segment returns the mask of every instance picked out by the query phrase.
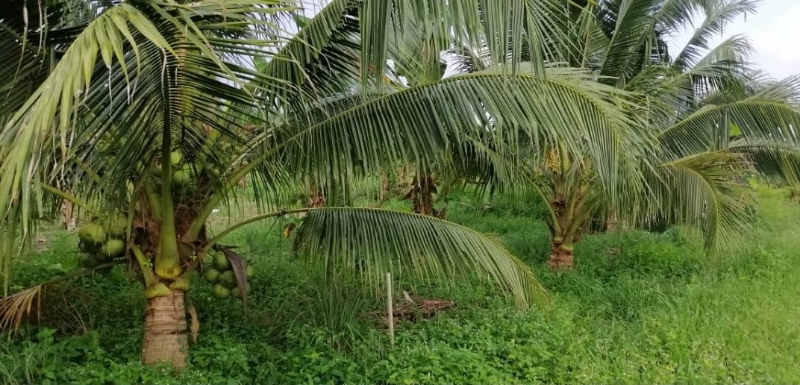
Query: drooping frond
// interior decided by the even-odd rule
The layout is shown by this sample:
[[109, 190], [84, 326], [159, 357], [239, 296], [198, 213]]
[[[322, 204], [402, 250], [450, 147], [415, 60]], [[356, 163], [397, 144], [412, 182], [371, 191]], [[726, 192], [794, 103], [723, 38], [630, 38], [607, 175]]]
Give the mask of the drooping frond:
[[435, 279], [439, 282], [450, 283], [460, 274], [479, 273], [486, 274], [501, 287], [512, 295], [519, 306], [527, 306], [532, 298], [541, 302], [545, 298], [543, 289], [527, 266], [494, 241], [468, 228], [428, 216], [377, 209], [355, 208], [327, 208], [311, 210], [296, 232], [295, 248], [310, 261], [322, 266], [330, 273], [337, 275], [360, 275], [366, 284], [381, 284], [387, 272], [420, 279]]
[[[420, 20], [414, 17], [407, 17], [397, 22], [403, 24], [400, 28], [402, 33], [389, 34], [389, 55], [396, 73], [405, 79], [405, 83], [409, 85], [418, 85], [440, 80], [444, 75], [446, 68], [446, 64], [442, 59], [441, 53], [448, 50], [456, 43], [450, 35], [438, 33], [446, 28], [442, 26], [420, 24]], [[406, 15], [413, 15], [413, 10], [409, 9]]]
[[732, 91], [731, 87], [737, 84], [751, 75], [752, 71], [748, 58], [753, 48], [745, 36], [736, 35], [727, 39], [706, 53], [703, 57], [696, 59], [696, 63], [690, 68], [682, 68], [677, 64], [673, 67], [682, 71], [683, 76], [691, 80], [694, 93], [696, 98], [706, 98], [715, 92], [728, 93]]
[[9, 0], [4, 3], [3, 15], [0, 19], [0, 52], [4, 53], [4, 65], [0, 70], [0, 124], [4, 123], [16, 109], [20, 107], [25, 101], [47, 77], [51, 68], [63, 52], [80, 32], [83, 26], [97, 14], [98, 1], [58, 0], [32, 2], [21, 0]]
[[657, 11], [654, 15], [656, 26], [662, 33], [671, 35], [683, 32], [684, 27], [691, 24], [698, 12], [701, 12], [702, 6], [697, 0], [663, 0]]
[[[64, 58], [54, 70], [53, 73], [10, 119], [0, 135], [0, 153], [5, 156], [0, 165], [4, 177], [0, 183], [0, 218], [8, 218], [10, 211], [20, 211], [19, 219], [27, 229], [31, 216], [30, 181], [40, 178], [38, 171], [41, 153], [48, 140], [60, 138], [62, 148], [66, 147], [66, 134], [74, 118], [73, 106], [77, 103], [76, 98], [85, 88], [91, 79], [98, 51], [103, 50], [103, 56], [110, 60], [116, 53], [122, 55], [121, 47], [113, 45], [105, 45], [101, 48], [95, 37], [98, 33], [116, 36], [121, 41], [123, 36], [131, 35], [125, 20], [140, 21], [139, 29], [151, 31], [155, 28], [146, 20], [138, 10], [128, 5], [121, 5], [110, 10], [92, 22], [85, 32], [71, 46]], [[57, 125], [59, 134], [50, 137], [53, 127]], [[20, 208], [17, 200], [22, 200]], [[68, 83], [65, 79], [72, 79]]]
[[317, 174], [326, 181], [341, 180], [358, 169], [379, 170], [381, 166], [403, 161], [421, 164], [438, 162], [444, 150], [469, 138], [490, 143], [505, 143], [494, 151], [512, 150], [523, 136], [540, 143], [559, 143], [578, 158], [591, 158], [600, 181], [608, 186], [616, 186], [630, 170], [623, 165], [639, 163], [635, 151], [644, 151], [649, 144], [643, 136], [634, 134], [623, 93], [573, 74], [561, 76], [551, 75], [546, 80], [526, 75], [512, 76], [486, 73], [450, 77], [435, 83], [413, 87], [362, 103], [309, 127], [286, 126], [280, 136], [287, 138], [281, 147], [263, 156], [265, 160], [279, 152], [290, 167], [304, 174]]
[[17, 331], [24, 323], [39, 321], [45, 324], [53, 322], [59, 325], [49, 324], [64, 330], [76, 330], [85, 331], [85, 326], [76, 307], [78, 299], [83, 299], [84, 295], [78, 288], [65, 284], [65, 281], [90, 274], [98, 270], [112, 267], [120, 262], [112, 262], [99, 265], [91, 269], [79, 268], [45, 282], [17, 292], [0, 299], [0, 331]]
[[800, 147], [796, 144], [784, 142], [768, 140], [755, 140], [737, 139], [731, 141], [728, 147], [732, 153], [741, 154], [745, 156], [749, 159], [759, 176], [770, 181], [785, 184], [791, 184], [800, 182]]
[[704, 235], [706, 248], [710, 250], [720, 246], [729, 246], [735, 244], [739, 234], [747, 228], [747, 215], [745, 208], [750, 201], [747, 189], [741, 179], [751, 168], [746, 156], [725, 151], [701, 152], [668, 162], [657, 168], [656, 173], [648, 178], [651, 194], [648, 198], [657, 203], [651, 206], [643, 202], [645, 220], [665, 218], [669, 223], [690, 225], [702, 231]]
[[572, 58], [568, 62], [573, 66], [595, 70], [600, 70], [610, 43], [610, 38], [605, 32], [602, 25], [602, 21], [597, 16], [597, 6], [588, 3], [586, 6], [581, 8], [572, 26], [571, 34], [577, 43], [576, 49], [572, 51]]
[[78, 301], [83, 295], [78, 288], [63, 284], [40, 284], [0, 299], [0, 332], [16, 332], [24, 325], [30, 323], [58, 329], [65, 332], [83, 333], [87, 331], [87, 327], [80, 314]]
[[796, 127], [800, 127], [800, 110], [793, 106], [777, 100], [770, 100], [768, 93], [762, 97], [757, 95], [753, 97], [731, 103], [719, 105], [706, 105], [672, 126], [659, 133], [659, 137], [669, 151], [681, 155], [687, 155], [720, 148], [727, 144], [730, 134], [730, 124], [732, 123], [739, 127], [744, 138], [751, 140], [763, 139], [792, 144], [798, 144], [798, 135]]

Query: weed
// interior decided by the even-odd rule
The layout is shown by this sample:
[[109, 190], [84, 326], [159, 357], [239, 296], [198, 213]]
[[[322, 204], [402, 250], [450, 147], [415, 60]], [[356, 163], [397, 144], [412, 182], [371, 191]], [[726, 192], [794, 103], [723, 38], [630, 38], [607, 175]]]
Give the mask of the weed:
[[[120, 268], [79, 281], [83, 296], [73, 300], [90, 332], [77, 335], [56, 324], [30, 324], [19, 335], [0, 341], [0, 384], [285, 384], [373, 383], [377, 384], [490, 383], [518, 384], [541, 383], [800, 383], [798, 344], [800, 340], [800, 308], [795, 305], [800, 292], [800, 250], [800, 205], [786, 199], [787, 192], [763, 189], [752, 232], [743, 235], [742, 247], [720, 256], [706, 256], [695, 232], [673, 227], [656, 233], [640, 231], [587, 235], [576, 249], [576, 269], [566, 274], [551, 274], [544, 268], [550, 241], [534, 200], [491, 200], [453, 193], [448, 198], [449, 218], [497, 239], [534, 268], [553, 297], [554, 308], [518, 311], [481, 276], [451, 277], [455, 285], [397, 283], [397, 291], [408, 290], [417, 295], [456, 301], [457, 307], [425, 320], [398, 324], [395, 346], [389, 346], [388, 336], [363, 314], [384, 309], [380, 290], [365, 292], [345, 282], [328, 286], [321, 272], [300, 263], [291, 253], [289, 240], [280, 237], [281, 223], [266, 222], [240, 229], [224, 242], [237, 245], [257, 270], [246, 317], [238, 302], [214, 300], [209, 287], [197, 279], [187, 300], [197, 308], [202, 326], [198, 341], [193, 345], [190, 367], [179, 374], [162, 367], [142, 367], [139, 362], [144, 304], [140, 290]], [[71, 236], [52, 230], [45, 250], [21, 259], [12, 281], [18, 288], [40, 281], [68, 268], [76, 257]], [[384, 205], [408, 210], [408, 202], [392, 199]]]

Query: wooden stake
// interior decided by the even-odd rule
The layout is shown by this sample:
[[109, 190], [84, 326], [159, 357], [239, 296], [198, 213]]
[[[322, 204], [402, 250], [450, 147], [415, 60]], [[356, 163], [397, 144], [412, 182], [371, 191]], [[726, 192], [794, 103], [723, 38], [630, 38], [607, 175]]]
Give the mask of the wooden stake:
[[388, 319], [388, 323], [390, 338], [390, 345], [394, 346], [394, 325], [393, 312], [392, 289], [392, 284], [391, 273], [387, 273], [386, 277], [387, 289], [387, 305]]

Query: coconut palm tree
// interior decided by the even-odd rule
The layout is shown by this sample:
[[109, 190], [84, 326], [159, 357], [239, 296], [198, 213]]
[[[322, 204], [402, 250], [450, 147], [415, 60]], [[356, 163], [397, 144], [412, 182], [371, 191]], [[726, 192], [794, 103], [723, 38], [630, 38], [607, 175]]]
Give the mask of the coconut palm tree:
[[[585, 64], [606, 78], [600, 80], [639, 95], [642, 104], [647, 104], [645, 127], [655, 133], [659, 143], [657, 167], [647, 170], [647, 184], [650, 188], [633, 201], [640, 203], [625, 208], [603, 205], [597, 205], [599, 215], [611, 212], [633, 221], [648, 223], [658, 220], [674, 224], [688, 224], [703, 230], [707, 250], [734, 244], [738, 234], [746, 228], [748, 221], [746, 176], [754, 174], [784, 181], [792, 181], [797, 179], [798, 139], [794, 129], [800, 124], [798, 105], [798, 79], [793, 77], [778, 82], [768, 81], [750, 69], [747, 59], [750, 48], [744, 36], [735, 36], [714, 47], [707, 46], [711, 37], [721, 32], [727, 22], [745, 13], [755, 11], [755, 1], [733, 0], [679, 4], [672, 2], [654, 2], [620, 12], [620, 2], [606, 2], [592, 12], [599, 28], [592, 34], [594, 41], [586, 44]], [[702, 20], [685, 46], [671, 57], [664, 49], [663, 36], [679, 32], [698, 11]], [[625, 25], [648, 26], [638, 31]], [[630, 55], [631, 51], [640, 53], [637, 58]], [[591, 25], [584, 25], [584, 30], [591, 30]], [[603, 47], [592, 51], [591, 46]]]
[[[791, 180], [797, 176], [798, 138], [794, 130], [800, 123], [797, 78], [767, 84], [749, 68], [747, 58], [750, 47], [744, 37], [735, 36], [714, 47], [708, 46], [709, 39], [722, 31], [726, 23], [743, 14], [755, 12], [756, 2], [751, 0], [685, 1], [642, 0], [629, 2], [611, 0], [586, 5], [571, 28], [579, 37], [580, 54], [569, 59], [575, 64], [593, 70], [599, 82], [617, 87], [638, 99], [636, 110], [641, 117], [641, 130], [654, 135], [659, 144], [655, 152], [644, 154], [654, 161], [642, 169], [646, 177], [637, 183], [647, 188], [632, 189], [638, 194], [620, 205], [610, 202], [593, 181], [594, 170], [583, 160], [555, 150], [549, 165], [537, 165], [545, 183], [537, 188], [551, 204], [553, 247], [550, 263], [555, 268], [572, 267], [573, 248], [591, 217], [620, 217], [632, 222], [650, 222], [658, 218], [667, 222], [690, 224], [704, 231], [707, 249], [732, 243], [747, 222], [744, 207], [750, 203], [744, 177], [752, 173]], [[692, 37], [678, 53], [670, 56], [664, 40], [689, 25], [696, 25]], [[738, 132], [734, 141], [730, 133], [734, 126]], [[693, 23], [698, 15], [702, 21]]]
[[[364, 284], [376, 284], [384, 273], [404, 265], [403, 270], [441, 276], [474, 271], [489, 275], [523, 307], [540, 289], [529, 269], [494, 242], [470, 230], [435, 218], [382, 210], [333, 207], [290, 210], [286, 190], [305, 177], [323, 181], [328, 196], [347, 195], [347, 181], [354, 176], [373, 175], [400, 162], [423, 164], [438, 161], [443, 152], [462, 149], [459, 143], [496, 143], [495, 153], [514, 159], [503, 150], [522, 132], [547, 143], [560, 143], [564, 151], [609, 162], [627, 157], [616, 148], [579, 145], [584, 134], [625, 142], [633, 131], [630, 118], [618, 109], [618, 91], [573, 75], [548, 78], [509, 71], [460, 76], [400, 89], [385, 85], [386, 63], [398, 49], [399, 20], [411, 15], [464, 41], [486, 41], [494, 54], [520, 50], [518, 42], [557, 38], [561, 19], [553, 17], [563, 6], [560, 1], [512, 1], [511, 6], [489, 2], [454, 2], [430, 8], [428, 2], [333, 0], [290, 38], [286, 26], [298, 12], [293, 2], [273, 0], [189, 1], [151, 0], [89, 2], [78, 18], [55, 13], [65, 1], [41, 1], [42, 18], [30, 18], [31, 9], [3, 18], [2, 46], [40, 63], [55, 62], [44, 75], [38, 67], [24, 68], [0, 79], [14, 103], [4, 104], [0, 142], [0, 224], [3, 270], [7, 284], [11, 258], [26, 246], [46, 208], [69, 200], [92, 219], [80, 232], [82, 250], [106, 260], [127, 261], [139, 276], [147, 302], [142, 360], [147, 364], [166, 361], [179, 368], [185, 365], [188, 346], [184, 299], [191, 274], [203, 270], [203, 263], [213, 252], [215, 265], [233, 266], [232, 281], [247, 304], [247, 261], [219, 242], [238, 227], [293, 212], [307, 213], [295, 236], [297, 250], [336, 276], [351, 274], [356, 261], [369, 267], [358, 274]], [[235, 201], [235, 187], [245, 176], [257, 192], [258, 214], [213, 235], [205, 223], [215, 208]], [[4, 320], [18, 320], [39, 293], [26, 290], [3, 299]], [[518, 31], [522, 13], [533, 27], [508, 39], [495, 38], [506, 31]], [[531, 50], [534, 74], [541, 72], [547, 51]], [[614, 162], [597, 174], [601, 180], [612, 182], [618, 168]], [[49, 30], [60, 23], [30, 24], [51, 17], [70, 19], [63, 30]], [[37, 74], [27, 84], [15, 81], [23, 74]], [[28, 4], [19, 0], [15, 10]]]
[[[777, 82], [768, 80], [750, 68], [748, 57], [751, 48], [744, 36], [734, 36], [711, 48], [709, 41], [733, 19], [756, 11], [757, 2], [752, 0], [721, 0], [700, 2], [643, 1], [626, 8], [621, 1], [604, 1], [592, 11], [588, 6], [585, 11], [598, 15], [593, 19], [604, 33], [593, 33], [595, 41], [586, 45], [585, 63], [604, 77], [603, 81], [639, 95], [647, 106], [647, 127], [655, 132], [659, 143], [657, 167], [647, 170], [650, 189], [637, 201], [657, 203], [626, 211], [629, 218], [651, 223], [657, 217], [669, 223], [693, 225], [704, 232], [706, 249], [735, 244], [738, 234], [746, 228], [748, 221], [746, 176], [754, 174], [784, 181], [796, 181], [798, 141], [795, 129], [800, 123], [798, 104], [798, 78], [792, 77]], [[671, 56], [663, 40], [681, 32], [687, 24], [696, 25], [687, 44]], [[617, 208], [608, 205], [600, 213], [616, 212]], [[591, 45], [605, 48], [592, 50]], [[584, 24], [584, 31], [593, 28]]]

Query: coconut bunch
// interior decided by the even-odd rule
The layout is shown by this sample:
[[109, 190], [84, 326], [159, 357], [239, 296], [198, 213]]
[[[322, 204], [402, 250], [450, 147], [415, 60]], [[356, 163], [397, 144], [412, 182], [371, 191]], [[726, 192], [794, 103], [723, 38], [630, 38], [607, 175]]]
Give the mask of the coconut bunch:
[[[219, 299], [224, 299], [232, 297], [237, 298], [242, 298], [242, 290], [238, 286], [236, 277], [231, 264], [227, 257], [222, 253], [216, 253], [213, 257], [211, 264], [205, 267], [203, 277], [206, 281], [213, 285], [213, 294]], [[247, 290], [249, 293], [250, 284], [249, 280], [254, 276], [254, 270], [252, 266], [248, 264], [245, 269]]]
[[186, 161], [183, 155], [180, 151], [172, 151], [170, 158], [170, 162], [173, 167], [172, 180], [173, 186], [177, 187], [176, 191], [185, 191], [190, 189], [195, 183], [195, 181], [201, 170], [201, 168], [193, 163]]
[[82, 225], [78, 232], [79, 243], [78, 248], [82, 253], [79, 259], [79, 264], [86, 268], [93, 268], [103, 263], [109, 262], [115, 258], [124, 257], [126, 249], [126, 239], [128, 223], [127, 218], [121, 215], [112, 215], [101, 221], [93, 221]]

